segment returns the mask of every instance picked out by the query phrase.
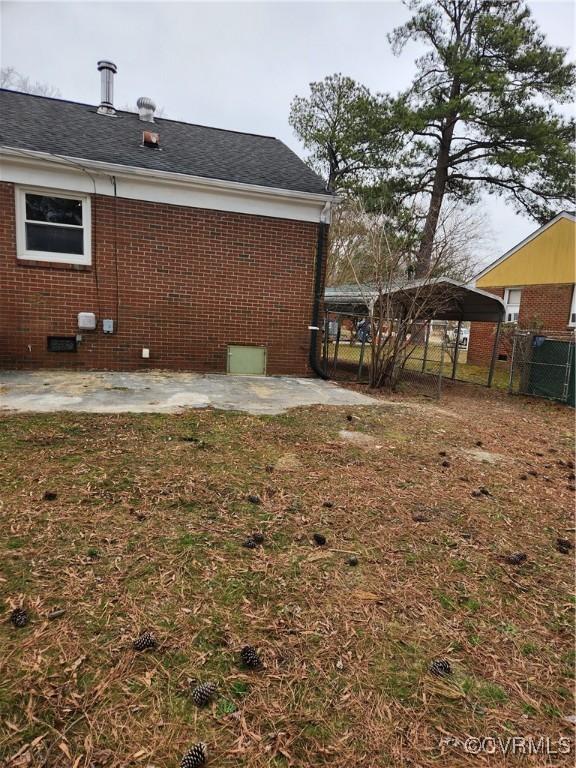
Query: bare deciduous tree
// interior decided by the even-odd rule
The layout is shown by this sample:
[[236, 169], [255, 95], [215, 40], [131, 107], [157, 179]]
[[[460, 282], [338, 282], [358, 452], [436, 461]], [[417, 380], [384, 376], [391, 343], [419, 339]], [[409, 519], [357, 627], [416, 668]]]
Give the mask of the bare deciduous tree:
[[393, 227], [392, 219], [384, 213], [375, 214], [367, 211], [359, 200], [348, 201], [346, 209], [337, 214], [334, 235], [331, 280], [336, 274], [346, 278], [345, 282], [354, 284], [368, 310], [369, 338], [370, 349], [369, 380], [372, 387], [396, 386], [400, 372], [416, 349], [423, 344], [426, 324], [444, 311], [453, 300], [459, 285], [441, 279], [447, 277], [456, 278], [471, 273], [470, 249], [463, 247], [466, 218], [456, 216], [446, 222], [444, 237], [440, 238], [427, 272], [417, 280], [412, 279], [414, 268], [414, 245], [417, 241], [406, 228], [400, 237]]
[[[402, 218], [390, 216], [382, 212], [373, 214], [354, 198], [349, 198], [335, 208], [330, 231], [330, 242], [326, 278], [327, 286], [337, 286], [350, 283], [370, 281], [374, 276], [374, 259], [366, 235], [375, 225], [385, 227], [391, 244], [403, 250], [405, 275], [399, 277], [410, 277], [414, 271], [421, 231], [420, 223], [425, 213], [415, 205], [411, 211], [407, 210]], [[453, 204], [445, 207], [440, 219], [433, 251], [433, 274], [437, 277], [444, 276], [464, 282], [470, 280], [485, 256], [491, 256], [492, 236], [484, 214], [468, 207]]]
[[49, 84], [38, 81], [33, 81], [28, 77], [23, 75], [12, 66], [0, 67], [0, 88], [18, 91], [26, 93], [48, 97], [57, 98], [61, 96], [60, 91], [55, 87]]

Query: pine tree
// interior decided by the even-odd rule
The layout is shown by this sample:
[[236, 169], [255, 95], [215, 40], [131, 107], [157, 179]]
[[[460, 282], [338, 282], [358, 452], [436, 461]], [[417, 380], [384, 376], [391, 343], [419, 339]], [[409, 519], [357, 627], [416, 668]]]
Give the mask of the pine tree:
[[418, 253], [417, 273], [420, 277], [427, 272], [442, 204], [447, 194], [474, 202], [482, 189], [503, 195], [515, 208], [542, 223], [559, 211], [572, 198], [574, 158], [574, 121], [565, 119], [554, 108], [554, 104], [571, 101], [576, 67], [566, 61], [566, 50], [549, 45], [535, 23], [525, 2], [516, 0], [411, 0], [412, 18], [389, 36], [395, 51], [400, 52], [409, 41], [417, 41], [426, 45], [430, 50], [417, 61], [418, 74], [410, 89], [398, 98], [395, 109], [398, 125], [411, 134], [404, 158], [412, 170], [411, 186], [414, 193], [429, 194], [427, 215]]

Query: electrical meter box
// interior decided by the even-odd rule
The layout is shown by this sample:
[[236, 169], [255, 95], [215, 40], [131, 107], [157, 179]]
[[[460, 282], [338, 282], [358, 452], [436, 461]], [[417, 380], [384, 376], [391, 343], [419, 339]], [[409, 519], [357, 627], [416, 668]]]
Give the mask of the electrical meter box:
[[114, 332], [114, 323], [113, 319], [103, 319], [102, 324], [102, 329], [105, 334], [110, 334]]

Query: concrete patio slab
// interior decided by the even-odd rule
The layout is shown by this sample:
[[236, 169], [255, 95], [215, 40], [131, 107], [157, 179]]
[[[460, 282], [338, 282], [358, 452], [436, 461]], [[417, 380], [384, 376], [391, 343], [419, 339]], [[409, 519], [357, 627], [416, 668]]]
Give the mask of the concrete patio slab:
[[243, 411], [253, 414], [280, 414], [291, 408], [312, 405], [379, 405], [381, 401], [321, 380], [289, 377], [267, 377], [210, 375], [161, 371], [129, 372], [16, 371], [0, 373], [0, 411], [41, 412], [65, 411], [103, 413], [137, 412], [148, 413], [175, 413], [190, 408], [202, 408], [211, 406], [218, 409]]

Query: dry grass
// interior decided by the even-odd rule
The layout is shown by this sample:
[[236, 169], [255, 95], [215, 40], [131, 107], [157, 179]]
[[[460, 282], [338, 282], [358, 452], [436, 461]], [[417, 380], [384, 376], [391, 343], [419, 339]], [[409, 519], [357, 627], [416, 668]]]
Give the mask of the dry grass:
[[[0, 423], [1, 567], [5, 619], [14, 605], [26, 605], [32, 617], [28, 628], [16, 629], [6, 621], [0, 627], [0, 755], [10, 767], [177, 766], [184, 749], [200, 739], [209, 743], [212, 765], [256, 768], [290, 766], [432, 766], [505, 765], [508, 759], [497, 755], [477, 758], [439, 742], [445, 736], [571, 735], [563, 716], [572, 713], [572, 558], [555, 551], [557, 536], [573, 538], [572, 411], [564, 407], [455, 388], [438, 407], [410, 401], [407, 408], [305, 409], [269, 419], [205, 410], [177, 416], [9, 415]], [[221, 695], [208, 709], [198, 710], [189, 697], [190, 680], [218, 680]], [[247, 642], [259, 647], [266, 670], [247, 673], [237, 666], [237, 650]], [[130, 644], [141, 629], [153, 629], [161, 643], [157, 650], [136, 655]], [[375, 438], [371, 448], [341, 442], [340, 429], [359, 430]], [[431, 659], [449, 658], [454, 675], [442, 681], [426, 671]], [[484, 450], [506, 455], [499, 464], [482, 463], [467, 453], [480, 439]], [[265, 532], [265, 546], [251, 552], [241, 542], [254, 529]], [[572, 757], [525, 757], [530, 765], [572, 765]], [[527, 552], [528, 562], [517, 568], [502, 563], [501, 556], [520, 550]], [[310, 536], [317, 530], [328, 536], [326, 548], [314, 547]], [[351, 551], [360, 558], [357, 568], [345, 563]], [[246, 501], [251, 492], [262, 496], [259, 506]], [[46, 618], [55, 607], [66, 610], [58, 619]], [[54, 501], [43, 500], [46, 490], [58, 493]], [[482, 485], [491, 495], [471, 496]], [[415, 523], [414, 513], [430, 519]]]

